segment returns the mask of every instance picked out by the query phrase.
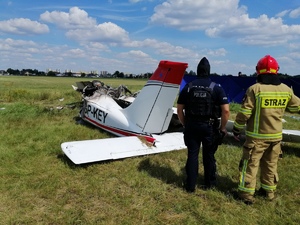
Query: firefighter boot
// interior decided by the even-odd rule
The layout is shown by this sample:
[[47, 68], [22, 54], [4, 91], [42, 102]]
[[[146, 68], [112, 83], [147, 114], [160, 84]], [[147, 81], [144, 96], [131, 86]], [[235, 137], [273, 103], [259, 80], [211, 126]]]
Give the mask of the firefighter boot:
[[238, 191], [238, 195], [239, 199], [243, 201], [246, 205], [252, 205], [254, 202], [255, 201], [254, 198], [253, 194], [247, 193], [248, 192]]
[[275, 195], [274, 191], [266, 191], [265, 189], [261, 188], [257, 191], [257, 195], [261, 196], [265, 198], [270, 201], [274, 200], [275, 199]]

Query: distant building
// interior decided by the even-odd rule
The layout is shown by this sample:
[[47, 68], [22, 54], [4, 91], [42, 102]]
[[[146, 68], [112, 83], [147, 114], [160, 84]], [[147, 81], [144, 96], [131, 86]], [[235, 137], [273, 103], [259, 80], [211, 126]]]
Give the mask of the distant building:
[[0, 75], [5, 76], [11, 75], [7, 72], [8, 71], [3, 70], [0, 70]]
[[100, 71], [100, 76], [103, 76], [104, 77], [108, 75], [108, 72], [106, 71]]
[[46, 73], [51, 72], [60, 73], [60, 69], [56, 69], [54, 70], [50, 68], [47, 68], [46, 71]]

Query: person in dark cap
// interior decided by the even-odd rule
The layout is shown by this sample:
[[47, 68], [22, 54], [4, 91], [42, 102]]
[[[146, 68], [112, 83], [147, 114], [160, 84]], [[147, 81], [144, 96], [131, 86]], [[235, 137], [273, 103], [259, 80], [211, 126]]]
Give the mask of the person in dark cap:
[[202, 151], [204, 171], [204, 183], [203, 187], [206, 189], [213, 188], [217, 185], [215, 152], [216, 152], [219, 144], [221, 144], [222, 139], [227, 133], [226, 126], [230, 113], [228, 99], [221, 85], [211, 81], [210, 77], [210, 64], [206, 57], [203, 57], [200, 61], [197, 67], [197, 77], [183, 88], [179, 95], [177, 103], [177, 113], [180, 121], [184, 128], [184, 141], [188, 151], [187, 155], [187, 159], [185, 167], [187, 177], [184, 186], [187, 192], [195, 192], [197, 182], [199, 162], [199, 154], [201, 143], [202, 145]]
[[209, 62], [206, 57], [203, 57], [200, 61], [197, 67], [197, 76], [200, 77], [198, 76], [204, 77], [208, 77], [210, 74], [210, 66]]

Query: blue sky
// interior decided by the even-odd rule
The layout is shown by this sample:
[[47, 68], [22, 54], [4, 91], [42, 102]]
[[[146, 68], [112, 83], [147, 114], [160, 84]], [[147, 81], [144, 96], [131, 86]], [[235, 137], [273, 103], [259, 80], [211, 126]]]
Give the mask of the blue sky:
[[185, 62], [189, 64], [188, 70], [196, 71], [197, 64], [202, 57], [206, 56], [211, 63], [211, 71], [220, 74], [228, 74], [237, 75], [239, 71], [249, 75], [254, 73], [257, 61], [265, 55], [269, 54], [276, 58], [280, 66], [280, 72], [295, 75], [300, 75], [300, 0], [294, 0], [189, 0], [63, 0], [40, 1], [34, 0], [0, 0], [0, 69], [20, 69], [29, 68], [44, 71], [50, 69], [63, 71], [67, 70], [87, 72], [94, 71], [107, 71], [111, 73], [117, 71], [136, 74], [155, 71], [160, 60], [167, 60]]

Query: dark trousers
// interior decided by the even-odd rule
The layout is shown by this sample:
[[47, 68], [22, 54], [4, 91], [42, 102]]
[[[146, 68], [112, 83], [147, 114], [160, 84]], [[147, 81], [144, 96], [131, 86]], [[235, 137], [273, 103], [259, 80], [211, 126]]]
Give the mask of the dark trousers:
[[196, 186], [198, 174], [199, 160], [199, 153], [202, 142], [202, 152], [204, 171], [204, 176], [205, 186], [209, 188], [216, 185], [216, 167], [215, 152], [217, 151], [218, 145], [214, 139], [214, 133], [216, 129], [214, 127], [212, 123], [206, 122], [200, 122], [190, 121], [186, 123], [184, 134], [184, 140], [188, 150], [186, 165], [185, 167], [187, 176], [186, 184], [187, 188], [193, 190]]

